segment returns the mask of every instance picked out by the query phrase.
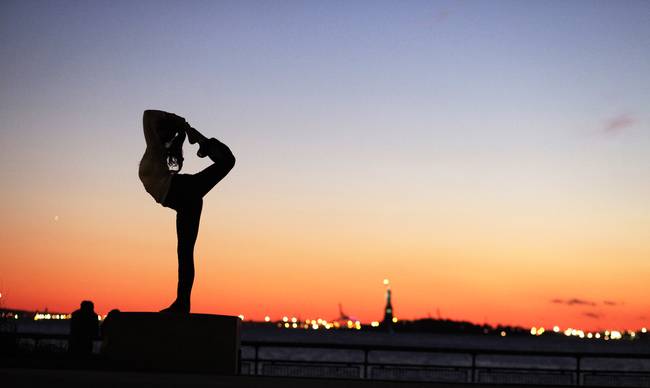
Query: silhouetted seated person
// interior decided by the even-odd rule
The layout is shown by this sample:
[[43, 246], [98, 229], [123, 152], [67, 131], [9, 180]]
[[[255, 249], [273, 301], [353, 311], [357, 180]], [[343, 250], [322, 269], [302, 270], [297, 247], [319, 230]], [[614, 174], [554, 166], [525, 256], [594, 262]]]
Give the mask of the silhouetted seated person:
[[107, 331], [113, 319], [119, 314], [120, 314], [120, 310], [118, 309], [112, 309], [106, 316], [102, 323], [101, 327], [100, 328], [102, 335], [103, 336]]
[[90, 301], [82, 301], [79, 309], [75, 311], [71, 314], [69, 344], [69, 351], [75, 355], [84, 356], [92, 354], [93, 346], [93, 341], [98, 337], [99, 329], [98, 315], [94, 312], [94, 304]]
[[[143, 117], [144, 134], [147, 146], [139, 167], [139, 176], [147, 192], [160, 204], [176, 211], [178, 271], [177, 299], [161, 312], [189, 313], [191, 292], [194, 279], [194, 249], [199, 227], [203, 198], [217, 183], [223, 179], [234, 166], [235, 158], [227, 146], [214, 138], [208, 139], [187, 123], [185, 119], [172, 113], [156, 110], [145, 110]], [[199, 143], [197, 155], [202, 158], [208, 156], [214, 163], [196, 174], [180, 174], [183, 164], [182, 146], [186, 137], [191, 144]]]
[[103, 340], [102, 345], [101, 352], [103, 353], [105, 350], [106, 340], [105, 342], [107, 336], [110, 332], [110, 328], [113, 324], [112, 323], [115, 318], [120, 314], [120, 309], [112, 309], [106, 316], [102, 323], [100, 327], [100, 333]]

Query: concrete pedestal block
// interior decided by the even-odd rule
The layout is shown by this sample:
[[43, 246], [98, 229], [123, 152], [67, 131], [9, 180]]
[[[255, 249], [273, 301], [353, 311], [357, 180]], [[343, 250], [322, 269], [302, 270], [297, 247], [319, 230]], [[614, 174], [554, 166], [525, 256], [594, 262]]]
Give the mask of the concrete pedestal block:
[[238, 373], [239, 366], [240, 334], [241, 321], [238, 317], [217, 315], [197, 314], [186, 315], [163, 313], [119, 312], [110, 314], [102, 326], [102, 334], [103, 338], [102, 353], [112, 366], [125, 369], [226, 374], [232, 375]]

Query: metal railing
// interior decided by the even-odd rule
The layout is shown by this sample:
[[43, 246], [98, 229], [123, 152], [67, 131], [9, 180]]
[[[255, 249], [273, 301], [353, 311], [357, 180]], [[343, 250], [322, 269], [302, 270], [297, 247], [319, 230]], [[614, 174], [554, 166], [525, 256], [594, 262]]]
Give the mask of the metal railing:
[[[338, 344], [252, 341], [243, 341], [242, 374], [258, 375], [291, 376], [370, 379], [478, 383], [502, 383], [595, 386], [601, 385], [650, 386], [650, 354], [583, 352], [502, 350], [383, 345]], [[336, 353], [349, 353], [346, 360], [336, 360]], [[322, 354], [334, 351], [329, 357]]]

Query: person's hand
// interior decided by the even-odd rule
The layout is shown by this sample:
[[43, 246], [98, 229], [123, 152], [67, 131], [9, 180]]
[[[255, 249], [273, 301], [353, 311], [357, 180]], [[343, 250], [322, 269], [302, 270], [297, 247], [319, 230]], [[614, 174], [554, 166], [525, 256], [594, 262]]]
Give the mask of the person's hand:
[[186, 120], [186, 119], [180, 116], [173, 113], [168, 113], [168, 119], [172, 122], [174, 127], [175, 127], [179, 130], [183, 130], [184, 131], [189, 125]]

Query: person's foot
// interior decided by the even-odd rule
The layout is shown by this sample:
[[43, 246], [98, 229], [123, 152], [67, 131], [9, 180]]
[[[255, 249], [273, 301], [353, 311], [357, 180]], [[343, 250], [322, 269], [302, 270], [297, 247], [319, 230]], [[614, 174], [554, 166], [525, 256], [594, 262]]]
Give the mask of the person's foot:
[[190, 310], [190, 308], [189, 304], [184, 304], [177, 301], [175, 301], [168, 307], [159, 311], [162, 313], [186, 314], [189, 314]]

